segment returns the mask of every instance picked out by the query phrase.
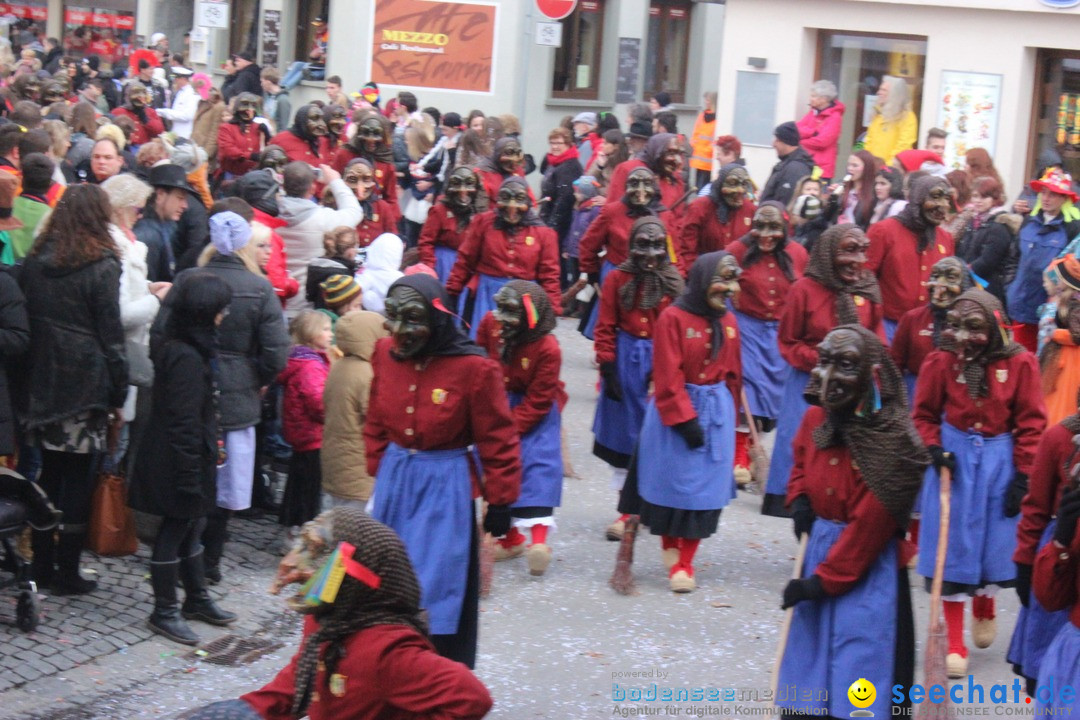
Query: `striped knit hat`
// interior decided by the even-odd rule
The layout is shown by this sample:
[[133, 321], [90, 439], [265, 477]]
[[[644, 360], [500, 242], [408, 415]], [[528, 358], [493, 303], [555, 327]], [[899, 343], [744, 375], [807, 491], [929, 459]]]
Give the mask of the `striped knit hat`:
[[334, 274], [320, 284], [326, 304], [332, 308], [345, 304], [360, 294], [361, 288], [354, 278], [348, 275]]

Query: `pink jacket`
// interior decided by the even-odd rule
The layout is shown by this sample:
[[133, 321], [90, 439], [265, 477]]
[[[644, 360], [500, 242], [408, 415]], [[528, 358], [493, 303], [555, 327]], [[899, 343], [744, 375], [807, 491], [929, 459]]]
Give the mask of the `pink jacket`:
[[840, 100], [835, 100], [830, 106], [818, 112], [812, 110], [797, 122], [801, 138], [801, 145], [812, 157], [816, 165], [822, 168], [823, 178], [834, 178], [838, 151], [838, 143], [845, 106]]
[[329, 360], [326, 354], [306, 346], [296, 345], [291, 351], [286, 368], [278, 378], [284, 389], [282, 420], [284, 438], [297, 453], [321, 449], [325, 410], [323, 400], [323, 392], [329, 369]]

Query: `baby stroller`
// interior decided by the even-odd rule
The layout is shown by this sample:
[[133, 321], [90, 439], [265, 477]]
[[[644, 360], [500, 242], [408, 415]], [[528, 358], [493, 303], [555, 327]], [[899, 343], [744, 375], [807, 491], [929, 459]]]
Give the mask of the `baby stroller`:
[[16, 625], [26, 633], [35, 629], [39, 620], [39, 612], [36, 583], [31, 579], [30, 562], [18, 552], [15, 546], [18, 536], [29, 526], [37, 530], [46, 530], [57, 527], [61, 514], [52, 504], [42, 489], [35, 483], [9, 469], [0, 467], [0, 570], [13, 573], [13, 579], [0, 581], [0, 589], [16, 585], [19, 589], [16, 613]]

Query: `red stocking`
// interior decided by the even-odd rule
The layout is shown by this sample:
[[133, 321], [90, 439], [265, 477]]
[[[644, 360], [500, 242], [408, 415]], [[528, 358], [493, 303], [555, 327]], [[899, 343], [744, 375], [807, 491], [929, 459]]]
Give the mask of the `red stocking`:
[[531, 537], [533, 545], [542, 544], [546, 544], [548, 526], [543, 524], [536, 524], [531, 527]]
[[525, 542], [526, 540], [525, 536], [519, 531], [517, 527], [511, 527], [511, 528], [504, 538], [497, 540], [500, 545], [508, 549]]
[[916, 518], [912, 518], [909, 521], [908, 533], [909, 541], [915, 546], [916, 552], [918, 547], [918, 540], [920, 528], [920, 519]]
[[943, 601], [945, 622], [946, 622], [950, 654], [955, 653], [967, 658], [968, 653], [964, 643], [964, 632], [963, 628], [965, 603], [961, 601]]
[[995, 619], [995, 603], [993, 597], [977, 595], [973, 597], [972, 609], [974, 618], [979, 619]]
[[684, 570], [693, 576], [693, 569], [692, 565], [693, 559], [701, 539], [693, 539], [681, 538], [679, 541], [679, 561], [676, 568]]
[[671, 536], [661, 535], [662, 550], [675, 549], [679, 548], [679, 539]]
[[748, 453], [750, 432], [736, 431], [736, 443], [734, 459], [734, 467], [740, 467], [749, 468], [751, 464], [750, 458]]

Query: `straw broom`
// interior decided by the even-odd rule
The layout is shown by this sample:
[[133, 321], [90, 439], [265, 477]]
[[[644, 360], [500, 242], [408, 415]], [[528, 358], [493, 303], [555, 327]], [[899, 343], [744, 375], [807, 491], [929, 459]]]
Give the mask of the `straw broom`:
[[745, 393], [745, 389], [740, 388], [740, 399], [750, 432], [752, 446], [749, 450], [749, 455], [751, 459], [751, 475], [759, 494], [764, 494], [769, 474], [769, 458], [761, 441], [760, 436]]
[[640, 515], [631, 515], [626, 521], [623, 536], [619, 547], [615, 569], [609, 581], [609, 585], [618, 593], [624, 595], [632, 595], [635, 591], [635, 584], [631, 568], [633, 560], [633, 549], [640, 522]]
[[[946, 557], [950, 519], [951, 472], [946, 466], [940, 469], [940, 522], [934, 574], [931, 591], [930, 618], [924, 665], [924, 687], [931, 687], [937, 685], [948, 687], [947, 665], [948, 643], [946, 627], [942, 619], [942, 594], [943, 576]], [[918, 706], [917, 717], [921, 720], [934, 720], [946, 718], [948, 714], [949, 698], [947, 693], [943, 702], [937, 703], [924, 702]]]
[[[771, 697], [774, 704], [777, 698], [780, 670], [792, 622], [795, 606], [786, 609], [784, 620], [781, 628], [773, 671], [771, 687]], [[801, 538], [794, 565], [792, 580], [800, 580], [808, 543], [809, 533], [804, 533]]]

